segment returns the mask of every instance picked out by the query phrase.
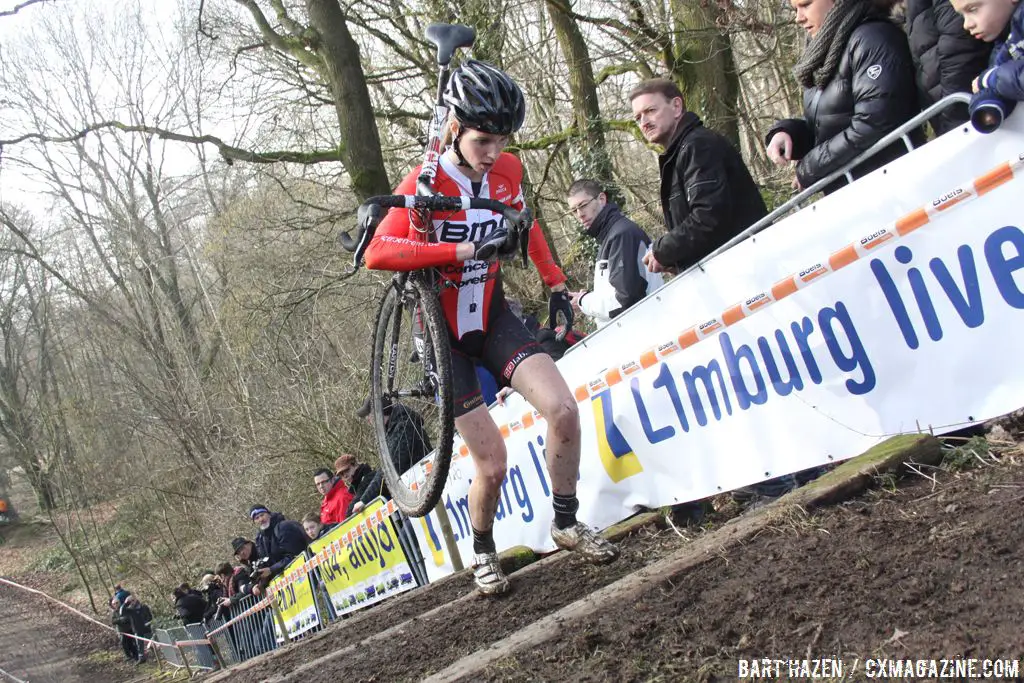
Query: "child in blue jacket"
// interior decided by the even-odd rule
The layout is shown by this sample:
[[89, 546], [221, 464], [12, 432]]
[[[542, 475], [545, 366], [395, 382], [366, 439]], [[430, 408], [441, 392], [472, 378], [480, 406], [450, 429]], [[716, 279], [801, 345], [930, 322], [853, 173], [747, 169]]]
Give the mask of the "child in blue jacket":
[[989, 67], [973, 81], [974, 95], [971, 106], [972, 112], [981, 104], [1002, 101], [1003, 107], [1002, 115], [1008, 115], [1017, 101], [1024, 100], [1024, 6], [1017, 0], [951, 0], [954, 9], [964, 17], [964, 28], [976, 38], [995, 45], [989, 61]]

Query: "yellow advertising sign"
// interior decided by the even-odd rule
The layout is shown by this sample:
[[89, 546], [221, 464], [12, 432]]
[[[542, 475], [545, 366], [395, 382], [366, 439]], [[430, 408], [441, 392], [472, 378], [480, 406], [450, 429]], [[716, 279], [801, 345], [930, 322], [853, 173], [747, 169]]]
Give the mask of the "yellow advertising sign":
[[[305, 565], [306, 561], [305, 555], [300, 555], [277, 577], [268, 585], [268, 592], [275, 597], [289, 636], [293, 638], [319, 625], [319, 618], [315, 604], [311, 580]], [[280, 632], [275, 619], [275, 630], [278, 640], [283, 640], [283, 636]]]
[[310, 564], [317, 567], [337, 614], [350, 612], [412, 588], [416, 585], [411, 568], [399, 543], [395, 528], [390, 518], [391, 507], [381, 498], [377, 498], [364, 508], [362, 512], [350, 518], [323, 537], [311, 543], [309, 549], [314, 556]]

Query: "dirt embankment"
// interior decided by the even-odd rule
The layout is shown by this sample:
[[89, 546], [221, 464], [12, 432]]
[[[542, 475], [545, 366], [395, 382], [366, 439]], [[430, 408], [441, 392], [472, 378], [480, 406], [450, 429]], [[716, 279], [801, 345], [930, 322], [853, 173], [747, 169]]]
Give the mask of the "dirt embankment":
[[469, 594], [469, 578], [464, 576], [382, 606], [334, 627], [313, 640], [217, 678], [234, 681], [413, 681], [438, 673], [457, 662], [478, 659], [483, 651], [498, 652], [549, 616], [558, 618], [558, 635], [540, 644], [515, 650], [460, 680], [519, 681], [735, 681], [739, 659], [837, 657], [847, 666], [844, 680], [860, 680], [867, 658], [1003, 658], [1024, 661], [1024, 638], [1020, 637], [1019, 616], [1024, 610], [1024, 577], [1017, 570], [1024, 558], [1024, 471], [1018, 450], [997, 459], [986, 455], [964, 471], [927, 468], [898, 482], [886, 475], [877, 482], [882, 488], [811, 515], [792, 507], [740, 542], [723, 542], [681, 570], [662, 572], [626, 593], [608, 589], [598, 611], [563, 618], [566, 607], [665, 558], [679, 556], [691, 542], [670, 531], [646, 529], [623, 541], [623, 559], [608, 567], [592, 568], [573, 558], [555, 556], [513, 574], [514, 593], [489, 601]]
[[[507, 658], [488, 669], [485, 681], [559, 681], [736, 680], [739, 659], [840, 657], [847, 666], [847, 680], [862, 679], [867, 658], [1007, 658], [1019, 660], [1024, 675], [1024, 643], [1019, 619], [1024, 610], [1024, 576], [1018, 571], [1024, 558], [1024, 468], [1006, 458], [998, 467], [981, 466], [956, 475], [939, 474], [934, 482], [919, 476], [906, 480], [896, 493], [877, 492], [808, 517], [796, 513], [743, 546], [734, 547], [685, 575], [667, 576], [634, 604], [610, 605], [606, 612], [575, 625], [558, 640]], [[859, 661], [860, 675], [850, 670]]]

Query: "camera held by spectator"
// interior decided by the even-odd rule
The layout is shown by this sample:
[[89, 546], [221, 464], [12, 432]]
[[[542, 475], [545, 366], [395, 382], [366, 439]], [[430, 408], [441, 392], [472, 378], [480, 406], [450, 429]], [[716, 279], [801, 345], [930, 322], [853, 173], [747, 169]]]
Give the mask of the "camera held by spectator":
[[975, 129], [982, 134], [988, 134], [997, 130], [1005, 119], [1012, 114], [1016, 105], [1016, 101], [1003, 98], [990, 89], [982, 89], [973, 95], [969, 107], [970, 120]]

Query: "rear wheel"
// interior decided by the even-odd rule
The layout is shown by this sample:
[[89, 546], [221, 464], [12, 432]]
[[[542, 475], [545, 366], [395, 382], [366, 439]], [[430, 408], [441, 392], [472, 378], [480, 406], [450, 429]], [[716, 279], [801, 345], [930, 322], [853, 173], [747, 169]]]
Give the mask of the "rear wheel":
[[[407, 515], [417, 517], [427, 514], [440, 499], [450, 466], [454, 433], [451, 354], [447, 330], [436, 291], [429, 275], [414, 273], [406, 277], [395, 277], [382, 300], [373, 341], [371, 388], [372, 406], [382, 472], [391, 496], [400, 510]], [[409, 437], [423, 440], [427, 446], [422, 452], [436, 451], [418, 463], [409, 463], [409, 452], [419, 449], [406, 441]], [[390, 440], [387, 425], [389, 416], [403, 410], [411, 412], [400, 419], [410, 418], [404, 429], [396, 429]]]

